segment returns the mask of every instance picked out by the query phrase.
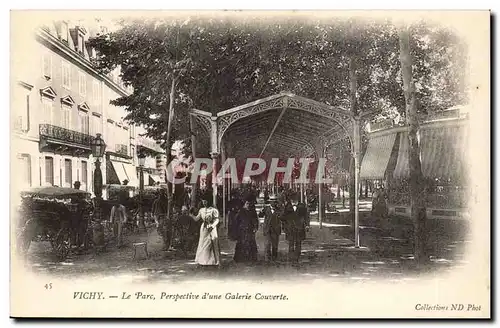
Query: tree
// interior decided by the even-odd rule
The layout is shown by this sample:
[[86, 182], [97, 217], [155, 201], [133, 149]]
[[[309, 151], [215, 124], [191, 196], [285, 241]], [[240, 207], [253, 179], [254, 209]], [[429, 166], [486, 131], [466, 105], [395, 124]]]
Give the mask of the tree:
[[402, 27], [400, 33], [400, 55], [403, 83], [406, 105], [406, 116], [409, 129], [408, 135], [409, 141], [409, 161], [411, 213], [411, 218], [414, 224], [414, 256], [418, 265], [424, 262], [428, 259], [425, 250], [425, 239], [426, 233], [425, 229], [426, 215], [423, 174], [422, 173], [420, 158], [420, 147], [417, 135], [419, 130], [417, 112], [415, 86], [412, 71], [412, 56], [410, 50], [410, 32], [408, 27]]
[[[453, 32], [438, 26], [421, 23], [414, 25], [408, 49], [415, 60], [411, 63], [411, 76], [414, 86], [411, 111], [403, 88], [404, 80], [402, 61], [398, 58], [401, 44], [397, 28], [390, 20], [329, 19], [258, 17], [245, 16], [234, 19], [223, 17], [208, 18], [192, 15], [184, 17], [122, 21], [120, 30], [94, 38], [91, 43], [101, 55], [95, 64], [104, 72], [120, 65], [123, 82], [134, 87], [134, 94], [114, 100], [113, 104], [126, 107], [128, 114], [126, 119], [145, 126], [150, 137], [164, 141], [163, 146], [169, 155], [171, 139], [183, 139], [189, 144], [189, 121], [186, 109], [197, 108], [214, 113], [283, 91], [287, 91], [347, 110], [351, 107], [359, 113], [378, 112], [376, 119], [394, 119], [403, 124], [409, 115], [415, 111], [425, 113], [442, 110], [466, 101], [463, 84], [466, 61], [463, 42]], [[351, 62], [356, 64], [356, 92], [351, 95], [349, 67]]]
[[[118, 32], [100, 36], [91, 40], [90, 44], [99, 50], [99, 58], [95, 64], [104, 72], [120, 67], [122, 80], [126, 86], [133, 85], [134, 91], [132, 95], [114, 100], [112, 104], [127, 107], [129, 114], [124, 118], [145, 126], [149, 136], [164, 140], [164, 147], [167, 151], [167, 163], [171, 162], [171, 138], [174, 125], [174, 108], [176, 87], [179, 81], [189, 70], [192, 59], [192, 50], [190, 41], [183, 29], [185, 22], [179, 22], [175, 21], [170, 24], [158, 24], [154, 21], [142, 21], [123, 26]], [[166, 220], [170, 220], [173, 202], [172, 197], [172, 186], [168, 185], [167, 192], [168, 203]], [[163, 231], [162, 235], [167, 249], [171, 241], [166, 237], [167, 233]], [[167, 222], [163, 222], [164, 231], [167, 226]], [[152, 80], [150, 76], [157, 76], [158, 78]], [[165, 133], [164, 129], [165, 124], [167, 128]], [[166, 105], [168, 98], [168, 108]]]

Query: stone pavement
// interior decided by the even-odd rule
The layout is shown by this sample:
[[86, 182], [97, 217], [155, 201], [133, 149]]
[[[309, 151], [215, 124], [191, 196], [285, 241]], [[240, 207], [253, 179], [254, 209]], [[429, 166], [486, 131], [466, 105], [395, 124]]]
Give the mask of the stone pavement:
[[[265, 279], [282, 280], [310, 278], [315, 279], [346, 279], [350, 280], [387, 279], [398, 281], [415, 278], [421, 271], [416, 270], [410, 248], [397, 246], [402, 243], [396, 238], [375, 233], [377, 230], [365, 228], [361, 230], [362, 245], [372, 245], [369, 249], [357, 249], [352, 247], [350, 227], [343, 224], [325, 224], [321, 230], [318, 223], [313, 221], [306, 239], [303, 243], [302, 254], [299, 265], [292, 265], [285, 260], [288, 246], [282, 234], [279, 246], [279, 258], [277, 263], [269, 264], [264, 261], [264, 238], [259, 230], [256, 237], [259, 253], [259, 261], [253, 265], [237, 264], [232, 261], [235, 243], [226, 238], [224, 228], [220, 229], [220, 240], [222, 256], [222, 266], [216, 270], [199, 268], [194, 262], [194, 253], [186, 255], [174, 250], [164, 251], [161, 239], [154, 228], [145, 233], [126, 236], [127, 246], [118, 249], [111, 243], [106, 251], [97, 255], [92, 252], [84, 254], [73, 254], [63, 262], [55, 261], [50, 252], [50, 245], [43, 243], [33, 243], [26, 264], [37, 272], [43, 272], [63, 277], [80, 276], [102, 278], [107, 276], [132, 280], [171, 281], [181, 281], [203, 277], [216, 277], [222, 279]], [[453, 268], [464, 264], [461, 257], [461, 252], [455, 249], [463, 249], [464, 241], [449, 241], [449, 257], [434, 256], [430, 269], [454, 270]], [[149, 258], [142, 260], [133, 260], [132, 242], [148, 242]], [[384, 240], [389, 245], [388, 251], [380, 240]], [[376, 247], [385, 249], [381, 251]]]

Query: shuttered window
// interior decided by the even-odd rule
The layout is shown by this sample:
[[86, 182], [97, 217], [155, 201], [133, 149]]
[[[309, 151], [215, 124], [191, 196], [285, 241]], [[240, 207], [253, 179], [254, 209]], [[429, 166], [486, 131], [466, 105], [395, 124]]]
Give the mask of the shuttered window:
[[53, 158], [51, 157], [45, 157], [45, 182], [51, 185], [54, 185], [54, 167]]
[[[28, 154], [20, 154], [18, 155], [19, 163], [19, 167], [15, 169], [17, 173], [18, 171], [21, 175], [22, 183], [24, 187], [30, 187], [32, 182], [31, 171], [31, 156]], [[19, 171], [16, 170], [19, 169]]]
[[72, 187], [72, 161], [69, 159], [65, 159], [64, 163], [65, 175], [65, 187]]
[[86, 191], [88, 190], [88, 186], [87, 188], [88, 182], [88, 173], [87, 169], [88, 169], [86, 161], [82, 161], [81, 164], [81, 181], [82, 189]]

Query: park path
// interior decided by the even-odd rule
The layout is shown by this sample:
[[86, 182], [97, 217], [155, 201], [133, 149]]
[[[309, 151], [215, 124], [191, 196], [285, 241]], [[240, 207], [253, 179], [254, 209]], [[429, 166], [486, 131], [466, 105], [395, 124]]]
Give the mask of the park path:
[[[299, 265], [292, 265], [286, 261], [287, 245], [282, 234], [279, 246], [279, 258], [277, 263], [267, 264], [264, 260], [264, 238], [260, 230], [256, 237], [259, 253], [259, 261], [253, 265], [237, 264], [232, 261], [235, 243], [227, 239], [222, 228], [220, 234], [222, 265], [218, 270], [202, 270], [194, 262], [194, 253], [186, 255], [174, 250], [164, 251], [161, 239], [155, 229], [136, 235], [126, 237], [127, 246], [118, 250], [112, 243], [106, 251], [97, 255], [92, 253], [82, 254], [73, 254], [63, 262], [56, 261], [50, 253], [50, 246], [45, 243], [33, 243], [26, 264], [35, 271], [68, 278], [75, 277], [93, 277], [100, 280], [109, 277], [134, 281], [184, 281], [208, 276], [223, 279], [269, 279], [286, 281], [292, 279], [346, 279], [350, 281], [362, 281], [377, 279], [388, 279], [392, 281], [400, 281], [415, 279], [422, 271], [416, 270], [410, 248], [404, 240], [385, 235], [380, 235], [374, 227], [364, 227], [361, 231], [362, 245], [373, 245], [369, 248], [355, 249], [349, 237], [349, 227], [344, 224], [326, 223], [321, 230], [314, 220], [303, 244], [302, 254]], [[466, 240], [450, 241], [446, 247], [448, 251], [444, 258], [441, 254], [433, 257], [429, 269], [440, 270], [452, 270], [467, 263], [463, 260], [463, 250]], [[139, 260], [134, 259], [131, 243], [147, 241], [150, 258]]]

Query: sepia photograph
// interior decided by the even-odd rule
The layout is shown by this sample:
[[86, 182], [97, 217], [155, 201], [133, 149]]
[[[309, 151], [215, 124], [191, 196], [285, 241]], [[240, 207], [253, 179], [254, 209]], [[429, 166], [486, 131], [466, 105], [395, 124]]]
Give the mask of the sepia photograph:
[[491, 318], [490, 237], [490, 11], [27, 11], [11, 11], [10, 70], [10, 317], [144, 318]]

